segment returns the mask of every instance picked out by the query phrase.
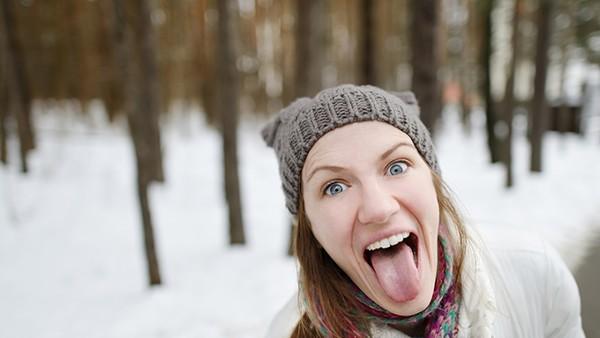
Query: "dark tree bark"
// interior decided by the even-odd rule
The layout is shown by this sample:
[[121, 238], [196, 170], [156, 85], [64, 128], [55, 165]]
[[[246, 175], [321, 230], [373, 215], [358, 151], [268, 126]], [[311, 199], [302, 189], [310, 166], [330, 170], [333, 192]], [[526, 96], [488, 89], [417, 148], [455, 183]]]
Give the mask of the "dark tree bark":
[[160, 105], [160, 94], [155, 33], [151, 21], [151, 9], [148, 0], [127, 1], [132, 8], [129, 16], [133, 33], [133, 44], [132, 55], [140, 65], [134, 69], [138, 72], [132, 78], [137, 80], [132, 92], [138, 92], [133, 96], [137, 98], [136, 108], [139, 116], [139, 132], [145, 134], [140, 138], [145, 141], [139, 146], [149, 147], [144, 152], [144, 165], [147, 169], [148, 181], [164, 182], [164, 175], [162, 161], [162, 153], [159, 126]]
[[512, 125], [515, 106], [514, 90], [516, 67], [520, 54], [521, 46], [519, 28], [520, 30], [520, 14], [522, 3], [520, 0], [515, 0], [514, 7], [512, 41], [512, 55], [509, 67], [509, 73], [505, 88], [504, 98], [502, 103], [503, 111], [503, 123], [506, 128], [506, 133], [502, 133], [502, 157], [506, 170], [505, 187], [512, 187], [514, 183], [512, 157], [512, 139], [513, 129]]
[[218, 20], [217, 65], [217, 111], [220, 118], [223, 147], [225, 195], [228, 207], [230, 244], [245, 244], [245, 234], [243, 224], [238, 168], [237, 149], [237, 131], [239, 115], [239, 76], [236, 66], [237, 54], [236, 37], [234, 25], [237, 16], [232, 13], [237, 13], [234, 0], [219, 0], [217, 4]]
[[[203, 111], [207, 121], [211, 125], [218, 125], [217, 103], [216, 94], [216, 88], [215, 83], [217, 83], [216, 64], [218, 55], [214, 52], [214, 47], [217, 43], [216, 36], [216, 28], [212, 21], [202, 18], [207, 21], [199, 24], [202, 29], [198, 38], [201, 39], [199, 55], [198, 54], [199, 66], [199, 71], [201, 75], [200, 90]], [[214, 11], [215, 1], [210, 1], [204, 0], [203, 5], [204, 11]]]
[[296, 0], [297, 8], [296, 33], [296, 48], [295, 91], [296, 97], [307, 96], [313, 96], [321, 89], [322, 85], [321, 79], [323, 66], [325, 61], [326, 43], [326, 24], [325, 20], [326, 8], [326, 3], [322, 0]]
[[374, 59], [375, 51], [375, 47], [373, 35], [374, 30], [373, 19], [374, 7], [375, 3], [371, 0], [361, 0], [362, 38], [362, 48], [357, 49], [362, 53], [361, 64], [361, 83], [366, 84], [377, 85]]
[[497, 121], [497, 117], [494, 99], [492, 94], [491, 81], [492, 68], [491, 66], [493, 29], [492, 28], [492, 14], [495, 4], [495, 0], [484, 0], [481, 2], [482, 10], [484, 31], [482, 44], [481, 62], [482, 74], [482, 96], [485, 101], [486, 127], [488, 149], [490, 154], [490, 159], [491, 163], [496, 163], [500, 161], [499, 148], [499, 142], [496, 136], [494, 127]]
[[5, 76], [8, 85], [10, 108], [17, 121], [17, 129], [19, 138], [20, 150], [21, 171], [25, 174], [28, 170], [27, 153], [35, 148], [35, 142], [31, 119], [31, 98], [27, 81], [24, 55], [18, 38], [17, 29], [17, 25], [14, 16], [14, 1], [6, 0], [1, 0], [0, 9], [1, 25], [0, 29], [3, 33], [2, 45], [0, 51], [4, 53], [6, 69]]
[[546, 98], [546, 83], [548, 64], [548, 54], [550, 43], [552, 15], [554, 4], [554, 0], [540, 0], [537, 21], [538, 30], [537, 34], [535, 63], [536, 67], [534, 81], [534, 92], [531, 104], [530, 117], [530, 130], [529, 130], [531, 149], [530, 160], [530, 170], [533, 172], [542, 172], [542, 160], [543, 134], [547, 128], [548, 120], [548, 110]]
[[439, 0], [413, 0], [410, 2], [411, 8], [411, 16], [412, 20], [411, 24], [410, 35], [412, 74], [412, 88], [419, 102], [421, 110], [421, 119], [433, 136], [435, 133], [435, 125], [440, 115], [441, 105], [440, 90], [440, 86], [437, 75], [438, 69], [438, 48], [437, 33], [439, 21], [438, 15], [440, 3]]
[[125, 109], [127, 113], [130, 131], [135, 153], [137, 169], [137, 189], [140, 207], [149, 280], [150, 285], [156, 285], [161, 284], [160, 272], [155, 243], [153, 226], [148, 199], [148, 186], [152, 181], [163, 181], [162, 166], [162, 158], [158, 120], [159, 99], [158, 95], [156, 61], [150, 60], [155, 58], [153, 31], [150, 19], [150, 8], [147, 0], [133, 0], [125, 2], [118, 0], [113, 0], [113, 35], [115, 43], [115, 57], [123, 82], [123, 90], [125, 94]]
[[2, 55], [0, 55], [0, 162], [5, 165], [6, 165], [8, 161], [7, 146], [7, 135], [6, 124], [8, 109], [8, 98], [6, 81], [4, 80], [3, 76], [6, 71], [6, 68], [4, 64]]

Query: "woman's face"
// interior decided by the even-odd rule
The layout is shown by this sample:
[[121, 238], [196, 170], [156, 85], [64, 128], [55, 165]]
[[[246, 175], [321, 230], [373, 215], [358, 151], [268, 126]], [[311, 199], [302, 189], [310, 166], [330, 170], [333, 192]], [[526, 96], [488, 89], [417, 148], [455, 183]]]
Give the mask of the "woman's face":
[[302, 173], [303, 195], [306, 214], [311, 223], [314, 236], [335, 262], [368, 297], [387, 310], [398, 315], [408, 316], [422, 311], [430, 303], [436, 278], [439, 217], [439, 209], [430, 169], [419, 154], [410, 138], [400, 130], [386, 123], [371, 121], [351, 124], [331, 131], [318, 140], [308, 154]]

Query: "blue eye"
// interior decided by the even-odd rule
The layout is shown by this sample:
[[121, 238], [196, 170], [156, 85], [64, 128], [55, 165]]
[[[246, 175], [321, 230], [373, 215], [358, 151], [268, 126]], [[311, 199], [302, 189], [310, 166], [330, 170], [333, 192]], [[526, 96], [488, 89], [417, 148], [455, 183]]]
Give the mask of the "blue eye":
[[348, 188], [348, 186], [342, 183], [338, 182], [334, 182], [332, 183], [331, 183], [325, 187], [324, 193], [330, 196], [334, 196], [344, 191]]
[[408, 168], [408, 164], [406, 162], [402, 161], [392, 163], [387, 170], [387, 174], [392, 176], [401, 174], [405, 172]]

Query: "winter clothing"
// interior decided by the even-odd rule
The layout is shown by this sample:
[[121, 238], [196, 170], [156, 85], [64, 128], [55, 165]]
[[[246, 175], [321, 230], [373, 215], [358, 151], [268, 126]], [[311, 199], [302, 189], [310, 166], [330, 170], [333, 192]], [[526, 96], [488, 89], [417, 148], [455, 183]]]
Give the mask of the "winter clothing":
[[[473, 230], [468, 231], [471, 241], [468, 246], [461, 276], [462, 287], [458, 337], [530, 338], [535, 337], [558, 338], [578, 338], [585, 337], [581, 325], [579, 293], [573, 277], [554, 249], [534, 236], [524, 236], [520, 233], [509, 234], [505, 231], [486, 229], [483, 237], [478, 236]], [[298, 306], [297, 296], [294, 296], [272, 323], [267, 338], [288, 338], [300, 317], [301, 310]], [[374, 323], [371, 328], [372, 337], [409, 337], [403, 333], [388, 326]]]
[[301, 179], [300, 174], [307, 155], [312, 147], [320, 137], [332, 130], [354, 122], [369, 121], [381, 121], [398, 128], [410, 137], [416, 148], [431, 168], [439, 174], [440, 170], [429, 133], [418, 117], [419, 111], [417, 102], [412, 92], [397, 93], [393, 94], [372, 86], [341, 85], [321, 91], [313, 98], [300, 98], [281, 111], [262, 131], [263, 138], [269, 146], [274, 148], [278, 160], [283, 189], [286, 199], [286, 206], [293, 215], [297, 214], [298, 200], [298, 193]]

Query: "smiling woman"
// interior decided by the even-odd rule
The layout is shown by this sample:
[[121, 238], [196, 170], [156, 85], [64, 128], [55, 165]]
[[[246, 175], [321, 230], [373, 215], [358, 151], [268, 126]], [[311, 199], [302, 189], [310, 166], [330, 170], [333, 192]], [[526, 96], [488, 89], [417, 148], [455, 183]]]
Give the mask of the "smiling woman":
[[500, 250], [495, 250], [495, 242], [485, 241], [464, 224], [443, 182], [431, 139], [418, 117], [418, 106], [412, 93], [391, 94], [375, 87], [344, 85], [322, 91], [314, 98], [300, 98], [281, 112], [263, 131], [263, 138], [277, 153], [287, 208], [298, 219], [295, 249], [299, 264], [299, 292], [277, 316], [268, 334], [273, 337], [582, 337], [578, 292], [572, 277], [558, 256], [545, 244], [500, 240]]

